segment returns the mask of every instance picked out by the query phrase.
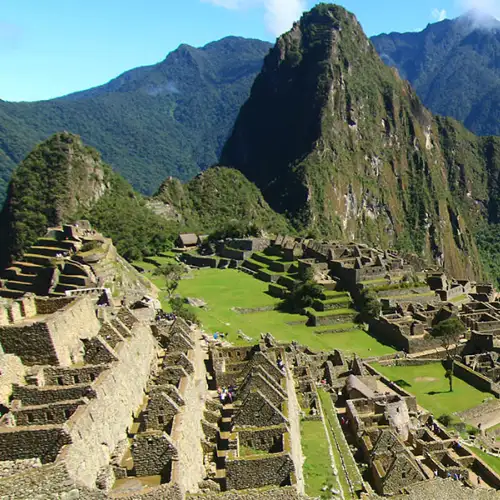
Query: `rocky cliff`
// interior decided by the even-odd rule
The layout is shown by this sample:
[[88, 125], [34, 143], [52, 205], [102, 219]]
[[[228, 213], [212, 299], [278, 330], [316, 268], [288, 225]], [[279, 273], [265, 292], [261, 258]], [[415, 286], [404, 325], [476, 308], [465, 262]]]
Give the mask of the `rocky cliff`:
[[302, 18], [291, 31], [281, 37], [265, 60], [264, 67], [254, 83], [250, 98], [242, 108], [231, 137], [223, 149], [221, 164], [237, 168], [261, 189], [270, 206], [280, 212], [289, 214], [296, 226], [318, 231], [322, 235], [343, 239], [362, 239], [379, 246], [395, 246], [404, 251], [411, 251], [440, 263], [455, 276], [481, 276], [481, 267], [474, 237], [475, 228], [481, 221], [497, 222], [499, 217], [497, 203], [500, 139], [478, 138], [453, 121], [434, 117], [422, 104], [410, 85], [382, 62], [354, 15], [335, 5], [320, 4]]

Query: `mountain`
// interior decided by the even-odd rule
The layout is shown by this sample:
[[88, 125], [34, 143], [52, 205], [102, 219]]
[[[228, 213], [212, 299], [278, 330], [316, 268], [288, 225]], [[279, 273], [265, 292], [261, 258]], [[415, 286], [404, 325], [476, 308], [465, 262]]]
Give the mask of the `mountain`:
[[253, 85], [250, 97], [241, 110], [231, 136], [224, 147], [220, 163], [239, 170], [260, 189], [272, 208], [289, 216], [297, 227], [328, 237], [346, 240], [357, 239], [383, 247], [394, 246], [405, 252], [415, 252], [441, 265], [456, 277], [482, 277], [482, 266], [475, 235], [489, 224], [499, 223], [500, 138], [478, 138], [453, 119], [435, 117], [424, 107], [411, 86], [381, 60], [353, 14], [336, 5], [320, 4], [304, 15], [291, 31], [282, 36], [266, 58], [261, 72]]
[[208, 233], [234, 222], [247, 226], [251, 223], [261, 229], [284, 232], [291, 231], [284, 217], [275, 213], [264, 200], [258, 189], [237, 170], [217, 167], [210, 168], [185, 184], [178, 179], [170, 178], [163, 182], [156, 196], [148, 200], [135, 192], [128, 182], [104, 163], [96, 150], [84, 144], [80, 137], [67, 133], [57, 133], [36, 147], [13, 172], [4, 206], [0, 214], [0, 232], [2, 239], [0, 250], [0, 270], [19, 256], [51, 227], [87, 218], [94, 227], [113, 240], [119, 253], [130, 261], [170, 249], [179, 232], [195, 231], [199, 233]]
[[8, 195], [0, 215], [0, 232], [2, 239], [0, 250], [0, 269], [19, 256], [40, 237], [44, 235], [47, 229], [82, 218], [88, 218], [95, 227], [114, 239], [119, 252], [125, 257], [131, 259], [139, 258], [143, 255], [154, 254], [170, 247], [177, 227], [151, 212], [142, 197], [134, 192], [131, 186], [102, 161], [98, 151], [83, 144], [79, 137], [68, 133], [58, 133], [36, 147], [14, 171], [8, 189]]
[[397, 68], [402, 78], [409, 80], [424, 104], [435, 113], [453, 117], [461, 121], [472, 131], [480, 135], [500, 135], [500, 20], [472, 11], [454, 20], [446, 20], [429, 26], [420, 33], [391, 33], [373, 37], [372, 41], [384, 62]]
[[279, 215], [271, 209], [256, 186], [246, 179], [242, 173], [236, 170], [222, 167], [212, 167], [197, 176], [185, 184], [174, 178], [169, 178], [163, 183], [155, 197], [149, 201], [149, 206], [157, 213], [172, 218], [176, 218], [183, 226], [191, 228], [197, 231], [210, 232], [219, 229], [231, 221], [253, 223], [260, 228], [278, 232], [287, 233], [291, 229], [285, 218]]
[[216, 163], [222, 147], [230, 132], [240, 107], [248, 96], [251, 85], [271, 45], [263, 41], [230, 37], [198, 49], [183, 44], [158, 64], [128, 71], [105, 85], [57, 99], [30, 103], [16, 103], [0, 101], [0, 204], [3, 200], [12, 170], [37, 144], [57, 132], [64, 130], [80, 135], [86, 143], [101, 150], [105, 161], [111, 164], [138, 190], [146, 194], [154, 193], [166, 177], [172, 175], [184, 180], [190, 179], [204, 169]]

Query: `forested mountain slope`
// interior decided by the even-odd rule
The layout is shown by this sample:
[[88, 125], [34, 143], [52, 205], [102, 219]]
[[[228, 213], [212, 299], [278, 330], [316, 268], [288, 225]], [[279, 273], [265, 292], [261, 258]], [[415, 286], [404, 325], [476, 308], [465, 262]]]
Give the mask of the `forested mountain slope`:
[[108, 162], [138, 190], [151, 195], [168, 175], [173, 175], [186, 181], [217, 161], [221, 148], [230, 132], [240, 107], [248, 96], [254, 78], [261, 68], [264, 55], [269, 51], [270, 43], [231, 36], [199, 49], [184, 44], [171, 53], [161, 63], [128, 71], [106, 85], [53, 100], [30, 103], [15, 103], [0, 101], [0, 203], [2, 203], [12, 170], [38, 143], [53, 134], [64, 130], [80, 135], [86, 143], [97, 148]]
[[446, 20], [429, 26], [421, 32], [384, 34], [371, 38], [383, 61], [397, 68], [402, 78], [408, 79], [425, 105], [435, 113], [456, 118], [464, 123], [470, 130], [480, 135], [500, 135], [500, 21], [474, 12], [470, 12], [454, 20]]

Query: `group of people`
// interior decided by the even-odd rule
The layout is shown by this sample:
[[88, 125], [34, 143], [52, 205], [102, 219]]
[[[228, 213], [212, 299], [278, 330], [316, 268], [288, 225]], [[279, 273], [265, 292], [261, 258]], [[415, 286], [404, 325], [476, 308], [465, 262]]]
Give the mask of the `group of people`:
[[222, 404], [231, 404], [234, 400], [236, 396], [236, 388], [230, 384], [229, 388], [223, 387], [221, 389], [220, 385], [217, 389], [218, 396]]
[[164, 320], [171, 321], [175, 321], [177, 317], [175, 313], [171, 312], [167, 313], [162, 310], [158, 310], [156, 314], [156, 318], [155, 316], [156, 321]]
[[214, 340], [218, 340], [220, 338], [222, 340], [229, 336], [229, 333], [224, 333], [216, 331], [213, 335]]
[[285, 366], [283, 361], [281, 357], [278, 357], [277, 361], [277, 365], [280, 370], [280, 371], [284, 372], [285, 370]]

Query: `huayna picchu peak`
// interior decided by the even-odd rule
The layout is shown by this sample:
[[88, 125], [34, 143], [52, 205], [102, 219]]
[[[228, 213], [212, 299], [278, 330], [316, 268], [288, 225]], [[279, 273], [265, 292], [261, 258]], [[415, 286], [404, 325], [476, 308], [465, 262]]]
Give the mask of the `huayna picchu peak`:
[[223, 149], [221, 164], [239, 169], [260, 188], [272, 208], [290, 215], [298, 227], [309, 227], [336, 238], [363, 239], [382, 246], [395, 245], [402, 250], [415, 252], [433, 259], [460, 276], [481, 276], [480, 265], [474, 234], [480, 221], [497, 222], [496, 198], [500, 140], [496, 138], [478, 138], [452, 120], [434, 117], [422, 104], [410, 85], [383, 63], [354, 16], [339, 6], [320, 4], [302, 17], [292, 30], [281, 37], [265, 60], [264, 67], [254, 83], [250, 97], [241, 110], [231, 137]]

